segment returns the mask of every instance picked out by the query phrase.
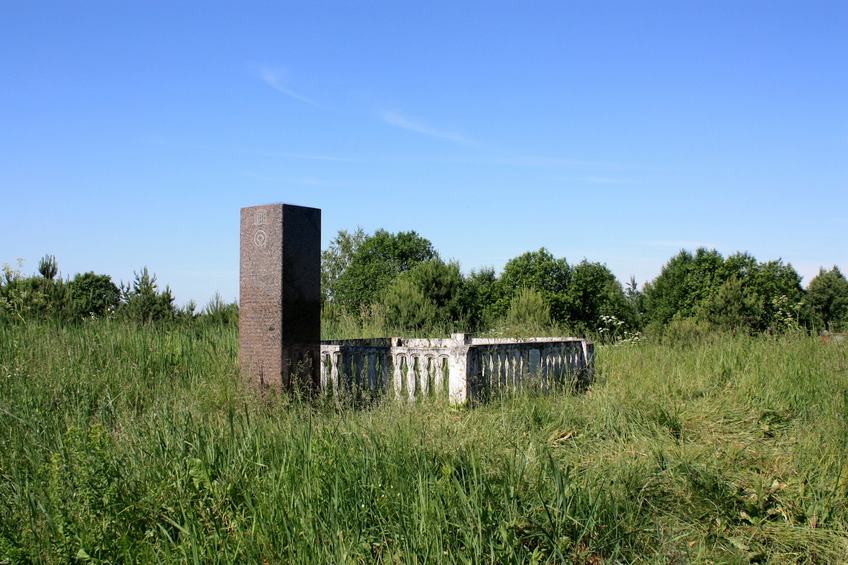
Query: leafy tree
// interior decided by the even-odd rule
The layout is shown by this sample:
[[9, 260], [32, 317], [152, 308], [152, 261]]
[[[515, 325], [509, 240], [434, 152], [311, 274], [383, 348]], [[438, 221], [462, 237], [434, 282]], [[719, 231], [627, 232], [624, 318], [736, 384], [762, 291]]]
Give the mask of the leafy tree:
[[[803, 290], [800, 283], [802, 279], [790, 264], [784, 265], [781, 259], [765, 262], [759, 262], [748, 253], [736, 253], [726, 258], [721, 269], [722, 286], [712, 293], [710, 299], [715, 298], [715, 292], [720, 290], [733, 279], [739, 280], [732, 285], [737, 286], [749, 305], [756, 301], [759, 307], [748, 310], [746, 325], [753, 331], [763, 331], [770, 328], [777, 329], [785, 328], [785, 309], [788, 304], [798, 305], [803, 296]], [[714, 299], [710, 307], [713, 319], [717, 313], [713, 310], [718, 304]], [[734, 311], [734, 305], [727, 303], [727, 307]], [[702, 309], [700, 314], [707, 315], [707, 310]], [[729, 287], [724, 289], [725, 294], [729, 291]]]
[[358, 314], [362, 308], [379, 301], [383, 293], [398, 274], [408, 271], [419, 263], [437, 258], [437, 254], [430, 241], [420, 236], [414, 231], [393, 234], [383, 230], [379, 230], [372, 235], [366, 237], [352, 253], [348, 264], [335, 280], [332, 292], [332, 299], [344, 306], [350, 313]]
[[798, 273], [789, 265], [779, 260], [760, 263], [748, 253], [737, 253], [724, 260], [718, 252], [699, 248], [694, 255], [684, 249], [666, 264], [658, 277], [645, 287], [645, 304], [647, 315], [651, 322], [665, 325], [674, 320], [697, 318], [716, 326], [728, 329], [744, 326], [753, 331], [785, 327], [786, 305], [799, 303], [803, 294]]
[[367, 235], [360, 226], [352, 233], [345, 230], [340, 230], [337, 235], [331, 242], [329, 248], [321, 253], [321, 272], [322, 299], [324, 303], [336, 299], [336, 285], [338, 280], [350, 265], [361, 244], [365, 241]]
[[763, 330], [770, 328], [776, 329], [785, 328], [786, 324], [785, 317], [792, 311], [796, 311], [801, 307], [801, 303], [804, 298], [804, 291], [801, 285], [801, 277], [790, 264], [784, 265], [781, 259], [758, 264], [750, 279], [749, 285], [755, 294], [762, 298], [762, 314], [759, 321], [759, 326], [754, 326], [754, 329]]
[[752, 277], [756, 272], [758, 268], [758, 263], [755, 257], [746, 252], [738, 252], [725, 258], [720, 269], [720, 275], [725, 281], [734, 276], [740, 279], [744, 279]]
[[699, 303], [714, 294], [721, 285], [727, 280], [728, 276], [724, 268], [724, 260], [721, 254], [715, 250], [708, 250], [704, 248], [698, 248], [689, 266], [685, 282], [687, 295], [689, 298], [687, 308], [687, 316], [695, 314]]
[[650, 321], [661, 324], [666, 324], [676, 317], [680, 317], [679, 313], [689, 308], [690, 299], [687, 293], [686, 279], [689, 271], [689, 267], [694, 260], [692, 254], [685, 250], [681, 250], [677, 255], [671, 258], [654, 280], [646, 284], [644, 288], [646, 311]]
[[634, 325], [635, 321], [628, 306], [622, 287], [613, 274], [604, 264], [584, 260], [571, 269], [571, 281], [566, 293], [567, 301], [568, 322], [573, 328], [588, 331], [596, 330], [601, 324], [601, 316], [614, 316], [623, 321], [629, 328]]
[[818, 275], [811, 280], [807, 289], [805, 317], [810, 326], [816, 330], [841, 331], [848, 329], [848, 281], [836, 265], [829, 271], [821, 268]]
[[463, 293], [467, 306], [467, 313], [466, 317], [467, 331], [476, 331], [491, 326], [500, 314], [499, 307], [505, 300], [506, 290], [492, 267], [485, 267], [478, 270], [473, 270], [464, 279]]
[[571, 269], [565, 259], [557, 259], [544, 247], [535, 252], [528, 252], [507, 262], [499, 279], [501, 292], [494, 306], [495, 312], [499, 315], [505, 315], [514, 297], [525, 288], [535, 289], [550, 307], [552, 318], [559, 323], [568, 319], [568, 298], [566, 294], [572, 277]]
[[409, 278], [414, 284], [420, 288], [425, 297], [433, 301], [442, 314], [444, 323], [463, 322], [469, 306], [467, 296], [463, 291], [464, 281], [458, 262], [453, 261], [446, 263], [439, 258], [435, 258], [419, 264], [400, 276]]
[[83, 274], [78, 274], [68, 284], [69, 291], [73, 310], [77, 316], [84, 316], [88, 315], [103, 316], [116, 310], [120, 302], [120, 292], [118, 288], [112, 281], [109, 275], [98, 275], [93, 272], [88, 272]]
[[498, 282], [500, 287], [494, 302], [493, 312], [503, 317], [511, 307], [516, 297], [526, 289], [533, 289], [549, 307], [553, 322], [585, 331], [597, 329], [602, 315], [613, 315], [627, 320], [629, 325], [635, 325], [635, 316], [627, 301], [620, 283], [604, 264], [585, 261], [571, 267], [564, 258], [555, 258], [545, 247], [535, 252], [529, 252], [508, 261]]
[[673, 319], [683, 319], [696, 316], [699, 303], [714, 293], [727, 279], [728, 275], [722, 256], [715, 250], [708, 250], [702, 247], [697, 249], [694, 255], [686, 250], [682, 250], [664, 266], [659, 276], [645, 286], [645, 301], [648, 318], [652, 322], [666, 324]]

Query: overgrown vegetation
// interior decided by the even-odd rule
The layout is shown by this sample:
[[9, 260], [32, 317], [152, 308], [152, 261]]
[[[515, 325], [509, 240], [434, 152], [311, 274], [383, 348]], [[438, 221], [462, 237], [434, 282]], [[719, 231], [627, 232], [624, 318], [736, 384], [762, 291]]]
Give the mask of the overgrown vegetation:
[[[769, 338], [726, 333], [642, 340], [631, 346], [599, 346], [595, 383], [586, 394], [515, 395], [463, 410], [437, 402], [376, 404], [367, 409], [281, 398], [260, 398], [242, 387], [237, 368], [237, 328], [232, 324], [138, 324], [127, 318], [89, 318], [73, 326], [42, 318], [0, 325], [0, 563], [145, 562], [256, 563], [839, 563], [848, 552], [848, 346], [792, 332]], [[538, 293], [524, 291], [518, 303], [538, 301]]]
[[443, 261], [427, 240], [412, 232], [366, 234], [341, 232], [323, 256], [323, 337], [329, 339], [472, 331], [500, 335], [588, 334], [598, 340], [596, 382], [586, 394], [520, 392], [470, 409], [435, 402], [371, 404], [366, 410], [325, 399], [260, 398], [239, 379], [237, 357], [238, 306], [217, 296], [198, 312], [195, 303], [180, 308], [145, 267], [127, 284], [89, 271], [63, 280], [55, 257], [45, 256], [32, 277], [6, 264], [0, 279], [0, 563], [142, 562], [369, 563], [838, 563], [848, 554], [848, 348], [843, 340], [823, 341], [809, 334], [848, 328], [848, 284], [839, 269], [822, 270], [805, 290], [792, 266], [739, 254], [724, 258], [714, 251], [681, 252], [642, 290], [632, 279], [624, 289], [604, 265], [585, 261], [573, 265], [543, 249], [514, 258], [499, 275], [489, 268], [463, 275], [457, 263]]
[[[508, 336], [526, 335], [527, 330], [541, 334], [610, 338], [609, 321], [614, 318], [619, 335], [705, 334], [715, 331], [770, 335], [802, 328], [812, 333], [848, 330], [848, 281], [837, 267], [821, 271], [804, 290], [797, 272], [779, 259], [760, 263], [748, 253], [737, 253], [725, 258], [715, 250], [681, 251], [664, 266], [657, 277], [640, 288], [632, 278], [624, 288], [605, 264], [583, 260], [572, 265], [543, 248], [510, 259], [499, 274], [489, 267], [463, 274], [457, 261], [443, 261], [429, 240], [412, 231], [395, 233], [380, 230], [368, 235], [360, 228], [352, 232], [341, 230], [322, 254], [322, 335], [339, 337], [404, 335], [431, 336], [462, 332]], [[23, 276], [21, 268], [4, 265], [0, 284], [0, 319], [53, 319], [68, 323], [88, 318], [113, 317], [141, 323], [200, 323], [220, 321], [237, 322], [238, 305], [224, 303], [218, 295], [200, 312], [192, 301], [179, 309], [168, 286], [160, 290], [156, 276], [145, 267], [135, 273], [134, 281], [116, 286], [108, 275], [87, 272], [62, 280], [55, 257], [48, 255], [40, 260], [37, 275]]]

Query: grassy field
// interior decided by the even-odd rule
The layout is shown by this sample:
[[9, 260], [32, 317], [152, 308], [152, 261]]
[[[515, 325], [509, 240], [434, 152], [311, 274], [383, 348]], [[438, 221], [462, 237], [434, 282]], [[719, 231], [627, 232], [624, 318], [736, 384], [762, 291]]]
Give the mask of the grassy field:
[[587, 394], [519, 395], [463, 410], [436, 403], [388, 403], [361, 409], [280, 399], [260, 400], [241, 386], [237, 373], [237, 330], [230, 328], [141, 329], [106, 319], [71, 327], [35, 323], [0, 326], [0, 564], [38, 562], [465, 563], [846, 563], [848, 542], [848, 345], [799, 336], [774, 338], [716, 337], [676, 347], [646, 341], [631, 347], [598, 347], [596, 382]]

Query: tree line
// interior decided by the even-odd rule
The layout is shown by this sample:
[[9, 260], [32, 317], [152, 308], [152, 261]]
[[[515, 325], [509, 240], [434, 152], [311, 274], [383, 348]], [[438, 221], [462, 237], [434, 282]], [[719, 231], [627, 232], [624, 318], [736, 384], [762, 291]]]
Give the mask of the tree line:
[[617, 340], [646, 331], [742, 331], [753, 334], [804, 328], [810, 331], [843, 331], [848, 328], [848, 282], [838, 268], [822, 269], [805, 290], [795, 269], [780, 259], [762, 262], [746, 252], [724, 257], [713, 249], [682, 250], [664, 265], [659, 275], [640, 289], [633, 278], [623, 286], [605, 264], [584, 259], [573, 264], [544, 248], [527, 252], [508, 261], [500, 273], [489, 267], [463, 274], [456, 261], [444, 261], [428, 240], [413, 231], [392, 233], [380, 229], [370, 235], [359, 229], [339, 232], [322, 255], [322, 297], [325, 323], [331, 324], [345, 318], [361, 322], [377, 316], [389, 331], [427, 334], [460, 331], [516, 334], [521, 332], [564, 331], [574, 335], [605, 335]]
[[39, 261], [38, 274], [28, 277], [22, 274], [22, 260], [18, 261], [17, 269], [5, 263], [0, 276], [0, 318], [9, 321], [33, 319], [52, 319], [64, 323], [72, 323], [87, 319], [114, 317], [141, 324], [181, 322], [198, 319], [223, 323], [237, 323], [237, 303], [227, 304], [218, 294], [199, 312], [195, 303], [190, 301], [183, 309], [176, 306], [174, 297], [169, 287], [160, 288], [155, 274], [151, 274], [146, 266], [134, 273], [133, 282], [116, 285], [109, 275], [90, 272], [76, 274], [73, 278], [58, 278], [59, 269], [56, 257], [47, 254]]
[[[430, 241], [413, 231], [391, 233], [382, 229], [369, 234], [359, 228], [353, 231], [341, 230], [321, 254], [322, 322], [325, 334], [375, 332], [383, 334], [428, 335], [464, 332], [515, 335], [547, 332], [602, 336], [613, 340], [632, 339], [641, 333], [739, 331], [754, 334], [799, 329], [836, 332], [848, 330], [848, 281], [838, 268], [821, 269], [805, 289], [795, 268], [779, 259], [761, 262], [746, 252], [724, 257], [713, 249], [682, 250], [666, 263], [657, 277], [640, 288], [633, 278], [623, 286], [605, 264], [584, 259], [573, 264], [543, 248], [510, 259], [499, 274], [491, 267], [461, 273], [459, 262], [443, 260]], [[0, 278], [0, 318], [15, 319], [47, 317], [69, 322], [90, 318], [117, 317], [141, 323], [201, 321], [237, 324], [238, 304], [223, 301], [219, 294], [199, 311], [193, 301], [178, 309], [169, 286], [162, 289], [146, 267], [135, 273], [132, 283], [116, 285], [109, 275], [86, 272], [62, 280], [55, 257], [47, 255], [38, 264], [38, 274], [28, 277], [6, 264]]]

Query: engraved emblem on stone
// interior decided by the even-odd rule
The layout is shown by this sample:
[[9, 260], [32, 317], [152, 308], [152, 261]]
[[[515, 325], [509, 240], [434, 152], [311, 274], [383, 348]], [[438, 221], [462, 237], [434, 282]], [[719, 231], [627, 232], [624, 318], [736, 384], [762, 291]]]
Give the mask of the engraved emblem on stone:
[[265, 247], [267, 243], [267, 235], [265, 231], [260, 229], [254, 234], [253, 241], [255, 246], [259, 248]]
[[263, 225], [267, 223], [267, 210], [258, 210], [254, 211], [254, 225], [258, 226], [259, 225]]

